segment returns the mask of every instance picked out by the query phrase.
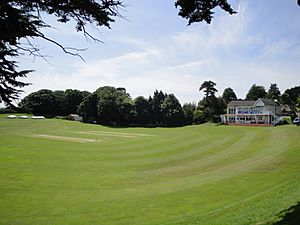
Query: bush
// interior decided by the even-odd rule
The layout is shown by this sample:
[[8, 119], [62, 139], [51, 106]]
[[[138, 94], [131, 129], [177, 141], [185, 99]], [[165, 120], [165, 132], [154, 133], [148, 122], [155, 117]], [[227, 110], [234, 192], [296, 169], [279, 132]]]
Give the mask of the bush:
[[293, 112], [290, 117], [291, 117], [291, 121], [293, 121], [297, 116], [295, 112]]
[[15, 113], [17, 113], [17, 110], [9, 108], [0, 108], [0, 114]]
[[206, 122], [206, 116], [203, 110], [196, 109], [198, 110], [194, 111], [194, 123], [197, 124], [201, 124]]

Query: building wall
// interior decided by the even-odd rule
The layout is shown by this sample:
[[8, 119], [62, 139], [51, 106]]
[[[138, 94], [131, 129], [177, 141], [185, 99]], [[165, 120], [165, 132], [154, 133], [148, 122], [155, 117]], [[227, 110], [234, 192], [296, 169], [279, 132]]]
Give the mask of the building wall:
[[276, 111], [278, 111], [276, 108], [281, 106], [275, 106], [269, 105], [265, 106], [263, 102], [259, 99], [254, 105], [244, 106], [232, 106], [232, 105], [227, 107], [227, 114], [222, 117], [224, 123], [233, 124], [249, 124], [258, 125], [262, 124], [269, 125], [275, 120], [276, 116]]

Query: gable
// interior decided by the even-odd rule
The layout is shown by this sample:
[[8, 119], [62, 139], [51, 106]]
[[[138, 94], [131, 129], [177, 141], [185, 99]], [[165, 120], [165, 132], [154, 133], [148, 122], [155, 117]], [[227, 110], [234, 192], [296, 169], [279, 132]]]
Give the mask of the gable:
[[260, 99], [259, 99], [255, 102], [254, 106], [258, 107], [260, 106], [264, 107], [262, 106], [265, 106], [264, 102]]

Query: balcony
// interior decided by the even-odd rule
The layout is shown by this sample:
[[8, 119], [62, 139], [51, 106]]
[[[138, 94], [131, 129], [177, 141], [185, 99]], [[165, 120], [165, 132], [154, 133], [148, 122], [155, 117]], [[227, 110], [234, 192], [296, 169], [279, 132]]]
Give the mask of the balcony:
[[272, 111], [257, 111], [241, 110], [237, 110], [237, 114], [240, 115], [274, 115], [274, 112]]

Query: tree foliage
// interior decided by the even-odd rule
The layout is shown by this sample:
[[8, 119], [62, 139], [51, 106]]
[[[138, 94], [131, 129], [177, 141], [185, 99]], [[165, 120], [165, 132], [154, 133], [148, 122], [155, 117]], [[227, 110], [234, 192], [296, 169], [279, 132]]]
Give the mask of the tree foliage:
[[213, 11], [216, 7], [220, 7], [223, 10], [232, 15], [236, 13], [228, 2], [227, 0], [177, 0], [175, 4], [175, 6], [180, 8], [179, 11], [178, 15], [188, 20], [188, 25], [189, 25], [195, 22], [200, 22], [204, 21], [210, 24], [212, 20], [214, 12]]
[[252, 85], [248, 92], [246, 96], [246, 100], [257, 100], [259, 98], [265, 98], [267, 94], [265, 88], [262, 86], [260, 86], [255, 84], [253, 85]]
[[16, 68], [17, 68], [16, 61], [8, 59], [9, 58], [16, 57], [17, 55], [16, 51], [5, 49], [2, 45], [2, 43], [0, 43], [0, 103], [4, 102], [7, 106], [14, 107], [13, 101], [17, 100], [19, 96], [19, 93], [23, 91], [18, 89], [28, 85], [30, 83], [26, 83], [19, 80], [17, 79], [26, 77], [27, 74], [31, 72], [31, 70], [27, 70], [17, 71]]
[[[232, 8], [232, 7], [228, 0], [176, 0], [175, 5], [176, 8], [179, 8], [179, 12], [178, 15], [188, 20], [188, 25], [189, 25], [195, 22], [200, 22], [204, 21], [209, 24], [210, 24], [213, 18], [214, 12], [213, 10], [217, 7], [231, 15], [238, 13]], [[297, 3], [300, 7], [300, 0], [297, 0]]]
[[186, 125], [191, 124], [195, 123], [194, 122], [194, 113], [196, 109], [196, 104], [194, 103], [186, 103], [182, 106], [183, 114], [184, 112], [185, 123]]
[[217, 91], [216, 87], [215, 89], [216, 84], [215, 82], [208, 80], [210, 81], [204, 81], [201, 85], [199, 89], [199, 91], [202, 91], [202, 89], [205, 94], [205, 98], [206, 97], [214, 96]]
[[87, 97], [90, 93], [85, 91], [83, 92], [80, 91], [75, 89], [67, 89], [64, 94], [65, 95], [64, 99], [66, 108], [66, 114], [78, 113], [77, 112], [78, 108], [81, 103], [85, 97]]
[[97, 110], [98, 100], [99, 99], [97, 93], [93, 93], [85, 97], [78, 107], [78, 113], [83, 116], [85, 122], [94, 122], [96, 119], [98, 114]]
[[193, 122], [196, 124], [201, 124], [207, 122], [208, 114], [207, 116], [207, 111], [202, 107], [203, 108], [199, 107], [197, 107], [199, 108], [195, 110], [193, 114]]
[[66, 102], [65, 91], [59, 90], [55, 90], [57, 91], [53, 91], [54, 96], [55, 95], [57, 102], [56, 110], [56, 114], [59, 115], [63, 116], [67, 115], [67, 107]]
[[56, 115], [58, 110], [57, 108], [58, 100], [53, 91], [45, 89], [43, 89], [36, 92], [34, 92], [25, 97], [20, 103], [20, 107], [27, 112], [37, 115], [43, 115], [48, 117], [52, 117]]
[[98, 26], [110, 27], [110, 23], [114, 22], [114, 17], [118, 15], [118, 7], [122, 6], [121, 1], [115, 0], [101, 0], [97, 1], [85, 0], [75, 0], [71, 1], [67, 0], [2, 0], [0, 3], [0, 101], [13, 106], [12, 101], [18, 98], [21, 88], [29, 84], [18, 80], [33, 70], [18, 70], [17, 62], [13, 59], [22, 54], [27, 54], [35, 56], [41, 56], [39, 50], [39, 46], [33, 44], [31, 39], [40, 38], [50, 42], [58, 46], [66, 53], [79, 56], [78, 49], [70, 48], [62, 46], [58, 41], [51, 39], [44, 34], [43, 29], [51, 26], [46, 24], [42, 16], [44, 13], [56, 17], [58, 22], [65, 23], [70, 21], [74, 21], [76, 31], [82, 32], [86, 37], [98, 41], [87, 30], [86, 25], [90, 24]]
[[204, 117], [205, 122], [209, 121], [218, 122], [219, 118], [220, 115], [224, 113], [225, 112], [223, 112], [226, 107], [226, 103], [225, 102], [221, 97], [217, 98], [215, 94], [218, 90], [215, 88], [216, 84], [215, 82], [208, 80], [210, 81], [204, 81], [201, 85], [199, 89], [200, 92], [202, 89], [205, 94], [205, 96], [198, 104], [198, 116], [201, 115], [201, 119], [203, 119]]
[[161, 107], [166, 97], [166, 94], [161, 91], [156, 90], [154, 93], [153, 97], [151, 100], [151, 120], [152, 120], [154, 124], [159, 125], [163, 123], [163, 114], [162, 109]]
[[127, 125], [132, 123], [134, 121], [135, 113], [135, 108], [133, 100], [128, 96], [119, 102], [118, 107], [119, 116], [121, 116], [118, 119], [117, 124], [123, 125]]
[[108, 86], [103, 86], [105, 87], [98, 88], [96, 92], [98, 96], [99, 100], [98, 99], [97, 109], [99, 121], [103, 124], [109, 125], [110, 124], [115, 124], [118, 120], [119, 115], [118, 114], [118, 104], [120, 100], [118, 102], [118, 93], [116, 88]]
[[[31, 93], [23, 99], [21, 101], [19, 105], [21, 109], [29, 113], [49, 116], [49, 117], [58, 115], [65, 116], [71, 113], [76, 113], [78, 106], [83, 100], [83, 96], [85, 96], [89, 92], [69, 89], [65, 91], [58, 90], [54, 91], [43, 89], [36, 92]], [[78, 96], [80, 96], [79, 98], [78, 100]]]
[[238, 99], [237, 98], [237, 97], [235, 93], [232, 88], [229, 87], [229, 88], [224, 89], [222, 96], [222, 97], [226, 104], [228, 104], [230, 101]]
[[161, 109], [163, 117], [163, 121], [166, 126], [180, 126], [184, 124], [184, 113], [180, 104], [178, 100], [173, 93], [169, 95], [167, 95], [161, 105]]
[[279, 101], [281, 96], [281, 94], [279, 88], [278, 88], [276, 83], [272, 83], [274, 84], [271, 84], [266, 96], [266, 97], [270, 99], [277, 100]]
[[295, 107], [298, 112], [300, 112], [300, 95], [297, 99]]
[[219, 116], [222, 114], [224, 114], [224, 110], [226, 109], [226, 104], [222, 98], [220, 96], [219, 98], [215, 96], [207, 96], [209, 97], [204, 97], [198, 104], [198, 111], [200, 108], [203, 112], [205, 117], [205, 122], [209, 122], [210, 121], [215, 122], [219, 122], [220, 118]]
[[136, 124], [146, 125], [149, 124], [150, 120], [151, 112], [151, 107], [150, 103], [147, 99], [142, 96], [140, 96], [134, 99], [135, 112], [136, 112], [135, 116], [135, 120], [134, 118]]
[[300, 86], [295, 86], [295, 87], [288, 89], [283, 93], [282, 98], [282, 103], [288, 105], [292, 110], [296, 111], [297, 104], [300, 97]]
[[[117, 88], [109, 86], [100, 87], [94, 93], [69, 89], [65, 91], [53, 91], [43, 89], [39, 91], [31, 93], [22, 100], [19, 105], [24, 112], [32, 113], [38, 115], [44, 115], [50, 117], [61, 115], [66, 116], [70, 112], [74, 113], [74, 109], [77, 109], [77, 113], [83, 116], [84, 122], [101, 124], [105, 125], [132, 126], [160, 126], [171, 127], [209, 122], [220, 122], [220, 115], [224, 114], [227, 106], [226, 99], [223, 92], [222, 98], [215, 95], [218, 90], [213, 87], [217, 84], [213, 82], [202, 82], [213, 84], [207, 86], [215, 90], [202, 98], [197, 105], [194, 103], [186, 103], [182, 106], [174, 94], [168, 94], [157, 90], [147, 99], [142, 96], [137, 97], [133, 100], [127, 92], [125, 88]], [[294, 112], [292, 113], [295, 117], [295, 113], [300, 107], [300, 86], [296, 86], [285, 91], [281, 98], [281, 103], [289, 105]], [[80, 104], [69, 104], [66, 96], [74, 96], [75, 101], [79, 95], [81, 100]], [[232, 93], [228, 95], [233, 97], [231, 88], [227, 88], [224, 92]], [[257, 89], [252, 86], [250, 89]]]

